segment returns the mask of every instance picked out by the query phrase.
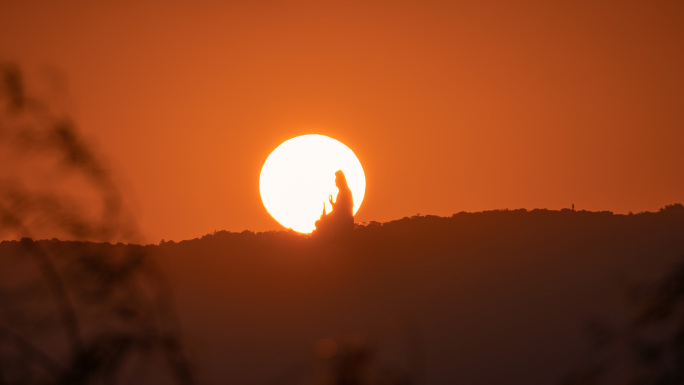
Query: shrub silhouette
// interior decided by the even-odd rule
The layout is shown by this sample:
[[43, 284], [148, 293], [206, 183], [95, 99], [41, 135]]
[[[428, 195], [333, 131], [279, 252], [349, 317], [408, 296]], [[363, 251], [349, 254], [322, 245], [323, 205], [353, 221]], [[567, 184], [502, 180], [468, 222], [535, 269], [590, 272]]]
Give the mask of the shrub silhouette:
[[[622, 329], [603, 323], [587, 332], [594, 342], [596, 358], [585, 367], [570, 374], [563, 384], [610, 384], [614, 383], [637, 384], [684, 384], [684, 257], [681, 262], [675, 266], [659, 281], [634, 286], [629, 294], [634, 308], [632, 320]], [[671, 205], [660, 211], [674, 210], [681, 211], [681, 205]]]

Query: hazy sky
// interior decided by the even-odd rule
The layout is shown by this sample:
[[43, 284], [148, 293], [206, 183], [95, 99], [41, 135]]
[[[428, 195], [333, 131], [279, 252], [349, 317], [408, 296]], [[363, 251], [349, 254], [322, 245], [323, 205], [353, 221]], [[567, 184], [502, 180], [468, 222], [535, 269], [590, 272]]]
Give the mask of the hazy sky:
[[109, 159], [149, 241], [193, 238], [215, 230], [268, 230], [280, 228], [261, 204], [258, 186], [260, 169], [268, 154], [285, 139], [315, 132], [333, 137], [353, 148], [365, 168], [368, 188], [356, 221], [384, 221], [417, 214], [451, 215], [456, 212], [509, 208], [576, 208], [622, 212], [652, 210], [684, 199], [684, 3], [680, 1], [525, 1], [363, 2], [333, 6], [333, 2], [215, 1], [47, 1], [3, 0], [0, 6], [0, 60], [16, 62], [39, 82], [46, 68], [61, 70], [69, 88], [61, 97], [84, 133]]

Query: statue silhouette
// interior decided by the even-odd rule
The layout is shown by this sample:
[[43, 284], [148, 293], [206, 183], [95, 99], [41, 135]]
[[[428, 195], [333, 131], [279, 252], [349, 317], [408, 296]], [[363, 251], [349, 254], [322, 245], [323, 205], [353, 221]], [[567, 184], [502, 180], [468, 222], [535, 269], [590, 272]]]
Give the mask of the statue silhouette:
[[335, 171], [335, 183], [339, 191], [334, 202], [331, 194], [329, 197], [329, 202], [333, 209], [330, 213], [326, 213], [324, 203], [323, 208], [323, 212], [320, 219], [315, 224], [316, 228], [316, 232], [321, 232], [330, 233], [347, 231], [353, 229], [354, 224], [353, 215], [353, 202], [352, 193], [347, 183], [346, 178], [342, 170]]

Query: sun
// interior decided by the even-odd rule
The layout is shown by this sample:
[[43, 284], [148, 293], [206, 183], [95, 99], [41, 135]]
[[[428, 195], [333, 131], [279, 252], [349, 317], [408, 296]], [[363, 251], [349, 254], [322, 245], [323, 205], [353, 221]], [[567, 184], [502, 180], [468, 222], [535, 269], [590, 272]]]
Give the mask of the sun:
[[332, 209], [328, 201], [329, 195], [337, 196], [338, 189], [335, 185], [335, 172], [341, 169], [344, 173], [353, 196], [353, 213], [357, 212], [364, 198], [366, 183], [364, 171], [359, 160], [351, 149], [335, 139], [322, 135], [303, 135], [288, 140], [279, 145], [267, 158], [261, 170], [259, 186], [263, 204], [271, 216], [285, 227], [304, 233], [309, 233], [315, 229], [315, 221], [319, 219], [324, 205], [328, 214]]

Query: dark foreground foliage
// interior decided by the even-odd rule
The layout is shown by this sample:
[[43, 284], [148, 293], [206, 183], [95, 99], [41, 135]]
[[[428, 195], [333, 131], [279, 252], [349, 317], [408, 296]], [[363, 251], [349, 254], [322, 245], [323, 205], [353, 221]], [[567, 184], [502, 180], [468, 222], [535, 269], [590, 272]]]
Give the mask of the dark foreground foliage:
[[35, 242], [31, 239], [49, 234], [70, 239], [118, 240], [133, 241], [143, 238], [122, 202], [121, 195], [105, 162], [87, 142], [68, 115], [54, 102], [35, 97], [26, 89], [22, 73], [16, 65], [0, 62], [0, 238], [22, 238], [19, 242], [3, 243], [0, 253], [0, 384], [178, 383], [193, 384], [193, 376], [183, 350], [169, 287], [164, 276], [144, 247], [51, 241]]

